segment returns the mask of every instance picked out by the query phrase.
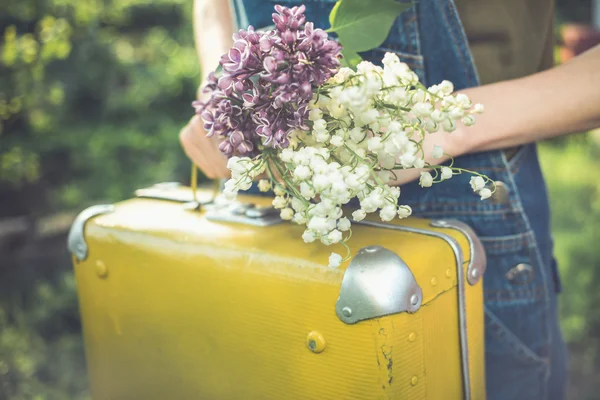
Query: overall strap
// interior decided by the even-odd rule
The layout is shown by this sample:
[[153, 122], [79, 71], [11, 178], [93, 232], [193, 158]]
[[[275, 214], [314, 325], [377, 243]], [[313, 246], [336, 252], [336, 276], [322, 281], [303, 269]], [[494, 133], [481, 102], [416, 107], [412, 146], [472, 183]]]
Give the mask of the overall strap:
[[230, 0], [230, 9], [233, 25], [236, 31], [240, 29], [247, 29], [250, 24], [244, 4], [243, 0]]
[[428, 84], [437, 83], [444, 79], [452, 80], [457, 90], [479, 85], [479, 78], [470, 49], [469, 44], [453, 0], [421, 0], [417, 3], [418, 11], [418, 21], [420, 33], [420, 40], [421, 50], [426, 59], [426, 73]]

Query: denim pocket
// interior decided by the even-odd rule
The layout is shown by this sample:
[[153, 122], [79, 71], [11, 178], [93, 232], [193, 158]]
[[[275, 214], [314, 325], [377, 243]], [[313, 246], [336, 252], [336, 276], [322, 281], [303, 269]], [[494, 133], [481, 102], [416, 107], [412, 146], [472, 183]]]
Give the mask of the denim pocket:
[[532, 231], [496, 237], [481, 236], [480, 239], [486, 252], [487, 260], [487, 267], [485, 275], [485, 303], [494, 305], [535, 303], [545, 298], [546, 284], [543, 272], [536, 256], [534, 235]]
[[533, 399], [544, 398], [545, 381], [549, 368], [549, 352], [550, 340], [546, 277], [536, 255], [534, 235], [531, 230], [523, 233], [496, 237], [480, 237], [487, 256], [487, 268], [483, 279], [485, 308], [486, 369], [489, 399]]
[[[518, 327], [519, 331], [515, 332], [502, 320], [496, 314], [490, 307], [486, 307], [485, 314], [485, 331], [486, 383], [488, 400], [507, 400], [540, 399], [546, 398], [546, 380], [549, 370], [549, 361], [547, 356], [542, 356], [531, 348], [531, 342], [548, 343], [543, 339], [544, 335], [538, 337], [536, 333], [530, 329], [532, 324], [540, 324], [535, 315], [539, 314], [541, 310], [536, 310], [527, 324]], [[531, 311], [520, 306], [513, 311], [523, 314], [527, 314]]]

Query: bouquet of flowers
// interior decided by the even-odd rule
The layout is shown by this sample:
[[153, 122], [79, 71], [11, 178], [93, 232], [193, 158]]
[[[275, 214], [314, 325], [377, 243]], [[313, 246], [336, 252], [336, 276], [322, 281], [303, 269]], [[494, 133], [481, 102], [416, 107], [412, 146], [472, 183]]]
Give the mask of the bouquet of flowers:
[[[203, 91], [207, 98], [192, 104], [203, 120], [209, 136], [216, 135], [221, 138], [219, 149], [229, 157], [228, 166], [233, 176], [225, 184], [224, 195], [232, 200], [240, 190], [248, 190], [256, 179], [261, 191], [274, 193], [273, 206], [280, 210], [281, 218], [307, 227], [301, 238], [308, 243], [318, 240], [325, 245], [342, 244], [348, 249], [346, 258], [332, 252], [328, 264], [334, 268], [350, 257], [347, 242], [351, 235], [351, 223], [377, 211], [382, 221], [408, 217], [412, 213], [409, 206], [399, 204], [400, 189], [392, 185], [397, 170], [413, 168], [430, 170], [421, 172], [419, 183], [423, 188], [450, 179], [454, 174], [472, 172], [471, 187], [483, 200], [493, 193], [485, 186], [490, 179], [474, 172], [449, 166], [432, 165], [424, 161], [423, 142], [426, 134], [439, 131], [452, 132], [458, 122], [468, 126], [475, 123], [475, 114], [483, 112], [482, 104], [473, 105], [465, 94], [453, 95], [453, 84], [447, 80], [428, 88], [420, 83], [417, 75], [393, 53], [386, 54], [382, 61], [383, 68], [362, 60], [354, 69], [342, 66], [341, 45], [304, 18], [305, 6], [289, 8], [277, 6], [273, 15], [274, 31], [259, 32], [250, 27], [235, 34], [233, 47], [221, 59], [219, 69], [211, 74]], [[360, 208], [345, 216], [343, 206], [358, 198]], [[433, 158], [443, 158], [444, 150], [437, 145], [433, 150]]]

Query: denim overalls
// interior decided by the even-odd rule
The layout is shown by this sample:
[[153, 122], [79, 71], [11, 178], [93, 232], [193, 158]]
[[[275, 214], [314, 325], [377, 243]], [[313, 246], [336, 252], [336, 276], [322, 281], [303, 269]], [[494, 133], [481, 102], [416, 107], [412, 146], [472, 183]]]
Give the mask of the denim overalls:
[[[469, 175], [456, 176], [450, 181], [423, 189], [415, 182], [402, 186], [401, 203], [410, 205], [417, 216], [435, 218], [455, 218], [469, 224], [479, 236], [485, 248], [488, 262], [484, 283], [487, 392], [489, 400], [515, 400], [564, 399], [567, 372], [566, 349], [558, 326], [556, 298], [559, 286], [556, 264], [552, 256], [552, 240], [549, 223], [549, 207], [545, 183], [539, 166], [535, 143], [520, 148], [509, 160], [503, 151], [484, 152], [461, 157], [455, 160], [455, 166], [484, 173], [497, 182], [497, 191], [491, 199], [482, 202], [469, 188]], [[447, 79], [453, 82], [457, 90], [479, 85], [478, 77], [453, 0], [417, 0], [414, 6], [399, 17], [382, 47], [362, 54], [364, 59], [380, 64], [385, 52], [394, 52], [417, 73], [425, 85], [435, 84]], [[258, 29], [272, 25], [271, 15], [275, 4], [290, 6], [305, 4], [307, 20], [324, 29], [329, 27], [328, 16], [336, 0], [232, 0], [237, 26], [245, 28], [250, 24]]]

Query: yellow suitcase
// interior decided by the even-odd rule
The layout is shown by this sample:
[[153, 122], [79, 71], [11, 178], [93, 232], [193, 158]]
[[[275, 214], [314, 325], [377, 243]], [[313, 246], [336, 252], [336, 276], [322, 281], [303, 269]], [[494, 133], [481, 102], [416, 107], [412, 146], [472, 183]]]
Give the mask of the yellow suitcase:
[[486, 259], [479, 240], [467, 226], [456, 221], [434, 221], [412, 218], [392, 223], [365, 221], [355, 226], [350, 244], [354, 259], [335, 270], [326, 265], [332, 247], [301, 242], [301, 226], [281, 221], [271, 208], [269, 198], [242, 195], [234, 206], [212, 201], [210, 190], [198, 190], [199, 208], [193, 202], [191, 189], [175, 184], [161, 184], [139, 191], [136, 198], [114, 205], [96, 206], [82, 212], [73, 225], [69, 237], [77, 283], [93, 400], [235, 400], [417, 399], [444, 400], [485, 398], [482, 276]]

